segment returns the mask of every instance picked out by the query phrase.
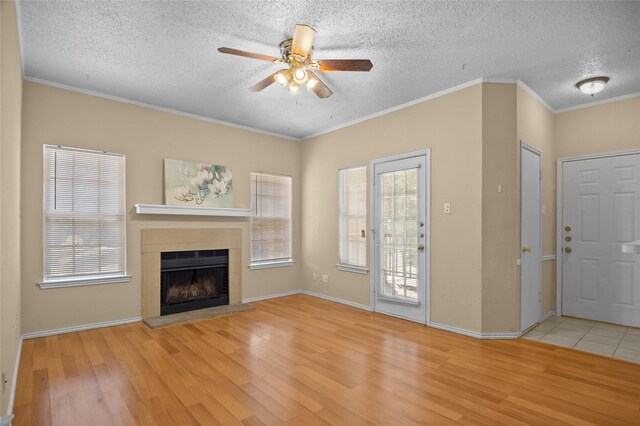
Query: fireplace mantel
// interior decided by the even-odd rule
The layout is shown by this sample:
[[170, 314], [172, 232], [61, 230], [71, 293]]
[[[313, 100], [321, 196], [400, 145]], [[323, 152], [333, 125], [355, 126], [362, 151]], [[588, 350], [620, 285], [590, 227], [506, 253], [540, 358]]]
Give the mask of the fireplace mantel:
[[241, 266], [242, 252], [242, 228], [218, 228], [188, 229], [143, 229], [141, 237], [142, 257], [142, 318], [146, 319], [160, 316], [160, 287], [161, 253], [169, 251], [208, 250], [228, 249], [229, 254], [228, 266], [229, 276], [229, 305], [241, 303], [242, 297], [242, 270]]

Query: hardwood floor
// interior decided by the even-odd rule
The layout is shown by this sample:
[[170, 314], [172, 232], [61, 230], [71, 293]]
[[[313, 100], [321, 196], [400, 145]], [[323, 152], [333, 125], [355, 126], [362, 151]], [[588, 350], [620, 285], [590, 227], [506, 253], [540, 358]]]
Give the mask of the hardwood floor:
[[427, 424], [542, 424], [601, 425], [640, 424], [640, 365], [615, 360], [528, 340], [482, 341], [307, 296], [300, 295], [254, 303], [254, 311], [155, 330], [138, 323], [24, 341], [16, 393], [14, 425], [192, 425], [252, 425], [381, 424], [390, 425]]

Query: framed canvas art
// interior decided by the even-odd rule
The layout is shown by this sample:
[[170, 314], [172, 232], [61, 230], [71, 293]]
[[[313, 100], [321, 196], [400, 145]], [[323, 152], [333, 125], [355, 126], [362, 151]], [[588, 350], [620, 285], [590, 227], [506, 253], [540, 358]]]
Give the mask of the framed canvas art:
[[172, 205], [214, 207], [233, 207], [232, 171], [230, 167], [193, 161], [164, 159], [164, 175], [165, 205]]

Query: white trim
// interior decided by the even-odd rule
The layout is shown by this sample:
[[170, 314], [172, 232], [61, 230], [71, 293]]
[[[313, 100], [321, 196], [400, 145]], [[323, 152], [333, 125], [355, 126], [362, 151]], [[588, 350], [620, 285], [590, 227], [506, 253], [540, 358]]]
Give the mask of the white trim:
[[541, 317], [540, 323], [542, 323], [548, 319], [549, 318], [553, 316], [555, 316], [555, 311], [549, 311]]
[[640, 149], [616, 151], [561, 158], [557, 159], [556, 181], [557, 185], [556, 192], [557, 196], [556, 201], [556, 261], [556, 308], [555, 313], [557, 317], [562, 317], [562, 285], [563, 259], [562, 255], [563, 239], [563, 231], [562, 227], [563, 221], [563, 166], [565, 162], [595, 159], [640, 154]]
[[75, 277], [47, 279], [37, 283], [41, 289], [49, 289], [71, 287], [88, 286], [95, 285], [119, 283], [128, 283], [131, 279], [131, 275], [105, 275], [103, 276]]
[[542, 261], [549, 261], [556, 260], [556, 255], [546, 255], [542, 256]]
[[25, 72], [25, 65], [24, 46], [25, 46], [22, 28], [22, 18], [21, 7], [22, 1], [15, 1], [16, 9], [17, 26], [19, 47], [20, 54], [21, 70], [22, 77], [24, 80]]
[[559, 158], [558, 161], [561, 162], [577, 161], [594, 159], [605, 158], [620, 156], [633, 155], [640, 154], [640, 149], [633, 149], [629, 150], [617, 151], [583, 155]]
[[293, 266], [295, 263], [293, 260], [289, 259], [290, 260], [274, 261], [262, 262], [256, 263], [252, 263], [248, 266], [250, 270], [257, 270], [274, 268], [283, 267]]
[[411, 101], [406, 102], [363, 117], [352, 120], [327, 129], [302, 137], [301, 140], [306, 140], [348, 127], [394, 112], [446, 95], [455, 92], [483, 83], [482, 77], [474, 80], [419, 98]]
[[143, 319], [139, 316], [117, 320], [100, 322], [68, 327], [25, 333], [22, 335], [23, 339], [30, 339], [48, 336], [63, 334], [87, 330], [114, 326], [138, 322], [139, 322]]
[[[526, 150], [539, 157], [539, 178], [538, 182], [540, 195], [539, 196], [539, 205], [542, 206], [544, 198], [543, 197], [543, 155], [542, 151], [526, 143], [526, 140], [520, 140], [520, 149], [519, 153], [520, 159], [520, 186], [519, 191], [520, 201], [519, 205], [520, 209], [520, 245], [522, 245], [523, 223], [522, 217], [523, 211], [522, 206], [523, 198], [523, 183], [522, 162], [523, 158], [522, 151]], [[541, 318], [542, 292], [542, 256], [543, 232], [542, 213], [538, 210], [538, 243], [537, 252], [541, 254], [538, 258], [539, 277], [538, 288], [538, 296], [537, 309], [539, 322]], [[521, 333], [525, 331], [522, 327], [522, 308], [523, 304], [522, 291], [522, 267], [519, 271], [520, 303], [520, 324], [519, 328]], [[519, 266], [522, 266], [522, 258], [519, 258], [520, 262]]]
[[[426, 148], [420, 150], [397, 154], [371, 160], [370, 165], [370, 186], [369, 223], [371, 227], [371, 237], [369, 238], [370, 252], [370, 256], [369, 263], [372, 267], [373, 271], [377, 270], [377, 260], [375, 243], [376, 239], [375, 231], [376, 221], [375, 215], [376, 209], [376, 191], [375, 187], [376, 175], [376, 165], [388, 162], [424, 156], [426, 165], [425, 176], [425, 199], [424, 203], [425, 213], [425, 223], [426, 235], [424, 243], [426, 252], [425, 267], [426, 271], [425, 278], [424, 298], [425, 308], [425, 324], [430, 325], [431, 301], [430, 285], [431, 267], [431, 169], [431, 148]], [[376, 274], [375, 272], [370, 275], [370, 305], [372, 311], [376, 312]]]
[[87, 89], [79, 88], [61, 83], [54, 82], [47, 80], [24, 75], [24, 80], [43, 85], [60, 89], [67, 90], [118, 102], [177, 115], [225, 126], [247, 131], [260, 134], [297, 141], [302, 139], [278, 133], [266, 131], [246, 126], [236, 124], [191, 113], [184, 112], [169, 108], [154, 105], [143, 102], [132, 100]]
[[592, 107], [606, 104], [616, 102], [622, 101], [638, 97], [640, 97], [640, 92], [630, 94], [596, 101], [595, 101], [582, 104], [570, 107], [563, 108], [555, 110], [554, 113], [558, 114], [561, 113], [568, 112], [580, 109]]
[[172, 215], [210, 216], [241, 217], [249, 217], [251, 214], [251, 208], [218, 208], [189, 206], [167, 205], [145, 204], [135, 204], [136, 214]]
[[310, 296], [338, 303], [352, 307], [368, 311], [373, 311], [372, 307], [357, 303], [338, 298], [302, 289], [299, 294], [304, 294]]
[[17, 382], [18, 373], [23, 341], [23, 337], [20, 335], [18, 346], [11, 385], [8, 403], [8, 412], [6, 416], [0, 419], [0, 426], [5, 425], [11, 425], [11, 421], [13, 418], [13, 412]]
[[428, 326], [430, 327], [442, 330], [459, 334], [466, 336], [484, 340], [491, 339], [517, 339], [523, 334], [519, 332], [505, 333], [486, 333], [478, 332], [456, 327], [438, 323], [433, 322]]
[[555, 114], [557, 111], [555, 110], [535, 92], [528, 86], [523, 82], [521, 80], [517, 80], [517, 85], [527, 92], [527, 93], [535, 99], [545, 107], [546, 109]]
[[346, 264], [338, 263], [337, 265], [336, 263], [336, 268], [341, 271], [354, 273], [363, 274], [368, 274], [369, 270], [367, 267], [358, 266]]
[[519, 80], [512, 78], [494, 78], [488, 77], [490, 78], [482, 78], [482, 83], [497, 84], [517, 84]]
[[559, 159], [557, 160], [556, 181], [556, 233], [556, 308], [555, 312], [558, 317], [562, 315], [562, 269], [563, 265], [562, 260], [562, 249], [563, 243], [562, 234], [563, 203], [562, 205], [563, 196], [562, 192], [563, 182], [563, 160]]
[[292, 290], [292, 291], [277, 293], [249, 298], [244, 298], [242, 299], [242, 303], [250, 303], [277, 298], [295, 295], [301, 293], [301, 290]]

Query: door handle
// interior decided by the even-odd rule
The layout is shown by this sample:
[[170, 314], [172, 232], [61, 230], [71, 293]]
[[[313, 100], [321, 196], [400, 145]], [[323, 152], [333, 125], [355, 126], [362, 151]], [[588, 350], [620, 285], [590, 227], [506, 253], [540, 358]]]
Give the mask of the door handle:
[[569, 247], [565, 247], [564, 250], [564, 252], [568, 254], [572, 252], [572, 249]]
[[526, 246], [522, 247], [522, 252], [525, 253], [529, 253], [531, 252], [531, 248], [529, 246]]
[[421, 244], [417, 246], [418, 251], [423, 252], [425, 248], [426, 247], [422, 244]]

